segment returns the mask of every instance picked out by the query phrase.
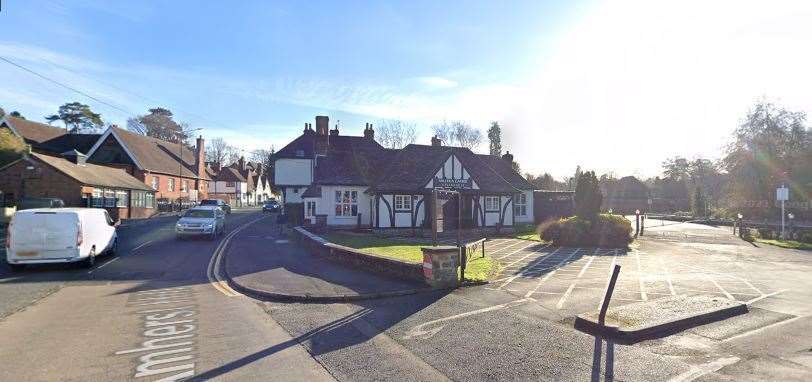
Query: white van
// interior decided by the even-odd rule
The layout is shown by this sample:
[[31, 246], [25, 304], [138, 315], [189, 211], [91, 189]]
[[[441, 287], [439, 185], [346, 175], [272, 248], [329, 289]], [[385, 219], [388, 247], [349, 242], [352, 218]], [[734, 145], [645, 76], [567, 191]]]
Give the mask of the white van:
[[7, 261], [13, 269], [20, 269], [26, 264], [81, 262], [87, 267], [93, 266], [96, 256], [106, 253], [114, 253], [117, 248], [117, 240], [116, 227], [118, 223], [113, 222], [106, 210], [93, 208], [43, 208], [19, 211], [14, 214], [8, 227], [6, 241], [6, 253]]

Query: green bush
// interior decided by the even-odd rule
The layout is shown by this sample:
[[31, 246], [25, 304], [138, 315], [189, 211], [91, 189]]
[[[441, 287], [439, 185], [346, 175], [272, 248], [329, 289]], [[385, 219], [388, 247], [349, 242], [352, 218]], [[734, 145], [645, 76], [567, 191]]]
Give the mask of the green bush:
[[798, 241], [812, 244], [812, 231], [807, 231], [803, 232], [799, 232], [798, 235]]
[[550, 241], [556, 246], [625, 248], [632, 240], [631, 234], [632, 230], [631, 224], [624, 216], [600, 214], [594, 222], [578, 216], [562, 219], [545, 225], [540, 234], [542, 240]]
[[600, 189], [598, 180], [593, 171], [588, 171], [578, 178], [574, 195], [575, 209], [576, 216], [591, 221], [595, 221], [599, 213], [603, 198], [602, 193]]
[[774, 239], [774, 237], [772, 229], [768, 228], [759, 228], [758, 230], [757, 228], [758, 236], [759, 238], [764, 239]]

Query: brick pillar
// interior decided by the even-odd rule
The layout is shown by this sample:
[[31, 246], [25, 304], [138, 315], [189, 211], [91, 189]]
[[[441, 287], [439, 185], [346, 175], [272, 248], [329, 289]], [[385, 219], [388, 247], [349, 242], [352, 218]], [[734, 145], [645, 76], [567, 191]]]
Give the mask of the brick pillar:
[[455, 246], [435, 246], [433, 247], [421, 247], [423, 255], [423, 266], [425, 279], [428, 284], [434, 287], [456, 287], [458, 284], [457, 268], [459, 264], [459, 248]]

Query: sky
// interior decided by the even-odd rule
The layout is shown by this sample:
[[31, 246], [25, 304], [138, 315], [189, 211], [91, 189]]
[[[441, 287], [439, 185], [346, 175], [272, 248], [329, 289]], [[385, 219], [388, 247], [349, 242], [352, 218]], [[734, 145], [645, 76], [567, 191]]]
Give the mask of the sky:
[[[156, 106], [166, 107], [208, 139], [220, 137], [243, 150], [284, 146], [318, 115], [329, 115], [331, 126], [339, 122], [341, 134], [361, 135], [365, 124], [392, 118], [414, 123], [418, 129], [418, 143], [429, 144], [432, 125], [445, 120], [463, 120], [484, 132], [492, 120], [502, 125], [503, 149], [511, 151], [525, 172], [570, 176], [577, 165], [600, 174], [651, 176], [659, 174], [662, 160], [672, 156], [720, 158], [731, 134], [755, 102], [766, 99], [796, 111], [812, 112], [812, 1], [668, 1], [597, 0], [565, 1], [343, 1], [339, 2], [305, 1], [71, 1], [5, 0], [0, 11], [0, 56], [94, 98], [88, 98], [5, 62], [0, 62], [0, 105], [8, 112], [18, 109], [26, 118], [41, 121], [65, 102], [79, 101], [90, 105], [107, 122], [125, 126], [128, 119]], [[486, 139], [477, 151], [487, 152]]]

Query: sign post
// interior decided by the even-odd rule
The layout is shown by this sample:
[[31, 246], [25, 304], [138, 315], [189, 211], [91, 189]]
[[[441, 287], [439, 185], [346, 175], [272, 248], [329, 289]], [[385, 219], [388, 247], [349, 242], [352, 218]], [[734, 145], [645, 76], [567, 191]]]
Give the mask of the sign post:
[[780, 236], [783, 240], [785, 237], [785, 203], [789, 198], [789, 190], [786, 186], [782, 184], [781, 187], [777, 188], [776, 197], [777, 195], [777, 200], [781, 202], [781, 227]]

